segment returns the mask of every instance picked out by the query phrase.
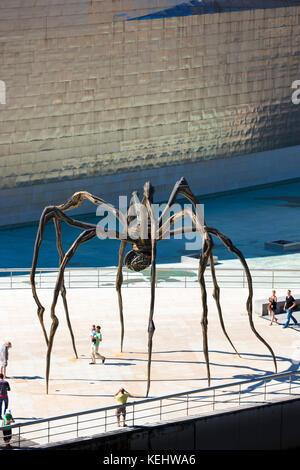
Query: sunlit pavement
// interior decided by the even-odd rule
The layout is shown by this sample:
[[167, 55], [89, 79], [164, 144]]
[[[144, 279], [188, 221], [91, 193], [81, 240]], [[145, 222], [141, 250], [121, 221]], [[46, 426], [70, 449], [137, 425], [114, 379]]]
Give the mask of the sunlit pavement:
[[[90, 289], [69, 289], [67, 295], [71, 320], [76, 340], [78, 359], [75, 358], [61, 298], [58, 302], [56, 312], [60, 322], [56, 334], [52, 351], [49, 390], [47, 396], [45, 382], [45, 368], [46, 346], [30, 289], [1, 290], [0, 324], [2, 341], [10, 340], [13, 346], [10, 352], [7, 372], [11, 389], [9, 393], [9, 405], [17, 423], [59, 415], [114, 405], [113, 395], [122, 385], [134, 395], [145, 398], [147, 365], [147, 332], [150, 296], [150, 288], [137, 288], [123, 289], [125, 328], [124, 351], [120, 354], [120, 330], [117, 295], [113, 288]], [[157, 288], [154, 319], [156, 328], [153, 341], [152, 382], [149, 396], [153, 397], [207, 387], [206, 370], [202, 346], [201, 314], [202, 310], [200, 288]], [[208, 328], [212, 385], [263, 376], [274, 372], [273, 362], [268, 350], [256, 337], [250, 328], [246, 308], [247, 289], [225, 288], [220, 291], [225, 324], [228, 332], [241, 357], [236, 356], [221, 330], [214, 301], [208, 288], [209, 319]], [[300, 360], [300, 333], [292, 328], [283, 329], [285, 314], [278, 315], [280, 325], [270, 326], [269, 321], [254, 314], [254, 321], [257, 330], [273, 349], [277, 357], [279, 372], [297, 370]], [[107, 357], [104, 365], [99, 359], [96, 365], [90, 365], [89, 348], [89, 335], [92, 324], [100, 324], [103, 332], [102, 354]], [[46, 308], [44, 317], [48, 332], [50, 325], [50, 308], [53, 290], [43, 289], [38, 291], [42, 303]], [[267, 298], [270, 294], [270, 289], [255, 289], [254, 298]], [[277, 289], [277, 295], [285, 295], [286, 289]]]

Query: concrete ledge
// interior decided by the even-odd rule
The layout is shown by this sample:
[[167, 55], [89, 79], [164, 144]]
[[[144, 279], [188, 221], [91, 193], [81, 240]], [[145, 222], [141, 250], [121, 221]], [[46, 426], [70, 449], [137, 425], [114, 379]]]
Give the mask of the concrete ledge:
[[[269, 303], [268, 299], [258, 299], [254, 301], [254, 313], [259, 314], [257, 315], [262, 316], [269, 315], [267, 308], [267, 307]], [[277, 297], [278, 301], [277, 302], [277, 307], [276, 314], [281, 313], [285, 313], [283, 309], [286, 297], [282, 297]], [[299, 311], [300, 309], [300, 294], [293, 295], [297, 305], [294, 311]]]

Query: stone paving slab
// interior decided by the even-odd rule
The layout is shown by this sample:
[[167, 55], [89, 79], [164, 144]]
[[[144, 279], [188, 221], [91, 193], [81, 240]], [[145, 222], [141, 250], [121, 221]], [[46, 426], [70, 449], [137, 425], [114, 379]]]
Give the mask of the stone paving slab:
[[[36, 307], [29, 290], [1, 290], [0, 323], [1, 341], [10, 340], [13, 346], [10, 352], [7, 372], [11, 388], [9, 406], [12, 410], [16, 423], [115, 405], [113, 395], [122, 385], [138, 397], [144, 398], [146, 390], [147, 348], [147, 329], [150, 295], [150, 288], [124, 289], [123, 296], [124, 302], [125, 332], [124, 351], [120, 354], [120, 329], [117, 296], [113, 288], [90, 289], [70, 289], [67, 294], [71, 318], [76, 340], [78, 360], [74, 356], [61, 300], [57, 304], [57, 315], [60, 321], [54, 343], [51, 362], [49, 395], [45, 390], [45, 365], [46, 345], [36, 313]], [[155, 323], [156, 328], [153, 346], [152, 382], [149, 396], [153, 397], [207, 387], [206, 368], [202, 349], [201, 314], [201, 303], [200, 288], [165, 288], [156, 290]], [[209, 288], [208, 292], [209, 312], [209, 343], [212, 385], [237, 381], [267, 375], [274, 372], [273, 362], [267, 349], [251, 331], [245, 306], [247, 289], [221, 289], [221, 298], [227, 331], [242, 357], [236, 356], [221, 330], [215, 305]], [[258, 331], [273, 348], [278, 360], [278, 372], [297, 370], [300, 362], [300, 332], [292, 328], [284, 329], [278, 325], [269, 326], [269, 321], [254, 314], [254, 322]], [[101, 325], [103, 334], [102, 354], [107, 358], [104, 365], [99, 360], [96, 365], [89, 365], [89, 338], [90, 328], [93, 323]], [[45, 317], [46, 327], [50, 328], [49, 313], [52, 297], [52, 290], [44, 289], [39, 291], [41, 301], [46, 308]], [[269, 290], [257, 289], [253, 292], [258, 299], [270, 295]], [[285, 290], [277, 289], [278, 295], [284, 295]]]

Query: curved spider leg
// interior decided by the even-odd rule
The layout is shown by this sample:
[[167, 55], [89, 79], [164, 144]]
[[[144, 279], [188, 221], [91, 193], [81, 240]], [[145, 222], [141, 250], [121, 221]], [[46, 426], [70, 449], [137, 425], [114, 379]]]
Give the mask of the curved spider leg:
[[252, 313], [252, 304], [253, 292], [252, 279], [250, 271], [245, 259], [243, 255], [233, 244], [231, 240], [216, 229], [211, 227], [206, 227], [209, 233], [213, 234], [220, 239], [230, 252], [234, 253], [239, 259], [243, 267], [246, 274], [248, 286], [249, 293], [246, 304], [247, 310], [250, 326], [252, 330], [256, 336], [267, 348], [270, 352], [272, 356], [275, 368], [275, 372], [277, 372], [277, 363], [275, 355], [272, 349], [268, 343], [261, 336], [256, 330], [253, 322]]
[[37, 294], [35, 280], [35, 276], [39, 252], [43, 238], [43, 235], [45, 227], [50, 220], [55, 217], [55, 218], [59, 217], [67, 223], [76, 227], [83, 229], [88, 229], [96, 227], [94, 224], [83, 223], [74, 219], [72, 219], [66, 215], [60, 210], [55, 206], [50, 206], [45, 208], [41, 216], [35, 242], [33, 258], [31, 271], [30, 275], [30, 279], [33, 297], [38, 307], [38, 316], [47, 345], [48, 343], [48, 337], [43, 320], [43, 316], [45, 309], [41, 303]]
[[51, 308], [51, 316], [52, 322], [49, 337], [46, 360], [46, 393], [48, 394], [49, 385], [50, 363], [51, 358], [51, 354], [54, 338], [59, 322], [57, 317], [55, 313], [55, 309], [58, 297], [62, 287], [64, 279], [64, 271], [67, 264], [75, 253], [81, 244], [90, 240], [96, 236], [96, 228], [91, 230], [87, 230], [81, 233], [67, 252], [64, 257], [60, 265], [55, 287], [53, 297]]
[[204, 275], [208, 262], [210, 255], [212, 251], [213, 244], [212, 240], [210, 236], [207, 232], [204, 232], [203, 239], [201, 256], [200, 258], [198, 272], [198, 279], [200, 286], [201, 290], [202, 302], [202, 314], [201, 323], [203, 338], [203, 350], [205, 358], [207, 371], [208, 385], [210, 387], [210, 379], [211, 381], [210, 372], [209, 358], [208, 345], [208, 318], [207, 295], [205, 282]]
[[[67, 302], [66, 295], [66, 290], [64, 280], [64, 275], [61, 287], [61, 296], [62, 296], [65, 313], [68, 327], [70, 334], [73, 348], [75, 356], [78, 360], [78, 356], [75, 343], [75, 340], [71, 324]], [[56, 234], [57, 248], [59, 253], [60, 259], [59, 264], [61, 265], [62, 262], [64, 257], [64, 252], [62, 246], [62, 241], [61, 224], [59, 219], [54, 218], [54, 224], [56, 232]]]
[[217, 280], [214, 266], [213, 255], [213, 251], [211, 251], [210, 256], [210, 263], [211, 273], [213, 281], [214, 286], [213, 290], [213, 294], [212, 294], [215, 300], [217, 307], [219, 319], [221, 326], [223, 332], [227, 339], [238, 356], [240, 357], [240, 355], [235, 347], [232, 342], [226, 330], [223, 318], [221, 305], [220, 302], [220, 289]]
[[156, 246], [157, 228], [152, 206], [154, 189], [151, 184], [152, 183], [147, 182], [144, 186], [144, 196], [143, 203], [146, 207], [150, 218], [151, 230], [150, 229], [151, 241], [151, 293], [150, 308], [148, 326], [148, 353], [147, 376], [147, 384], [146, 397], [148, 397], [151, 381], [151, 365], [152, 359], [153, 337], [155, 329], [155, 325], [153, 319], [154, 314], [155, 292], [156, 270]]
[[119, 251], [119, 260], [117, 273], [116, 282], [116, 289], [118, 294], [119, 312], [120, 316], [121, 332], [121, 352], [123, 351], [124, 329], [123, 307], [123, 304], [121, 292], [121, 288], [123, 281], [123, 273], [122, 271], [124, 254], [127, 244], [127, 240], [122, 240], [121, 243]]
[[148, 397], [149, 392], [150, 388], [151, 378], [151, 366], [152, 356], [153, 338], [155, 327], [153, 319], [154, 313], [155, 291], [156, 267], [156, 240], [152, 238], [152, 243], [151, 266], [151, 294], [150, 309], [148, 327], [148, 353], [147, 376], [147, 386], [146, 397]]

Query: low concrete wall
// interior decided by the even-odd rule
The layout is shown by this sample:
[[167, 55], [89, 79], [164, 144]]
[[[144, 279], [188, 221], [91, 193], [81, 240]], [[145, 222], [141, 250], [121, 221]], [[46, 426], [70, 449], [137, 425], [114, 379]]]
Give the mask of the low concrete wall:
[[[68, 180], [38, 185], [17, 187], [12, 189], [0, 189], [0, 226], [11, 225], [30, 222], [38, 220], [45, 206], [60, 204], [65, 201], [75, 192], [85, 190], [102, 197], [109, 203], [118, 204], [118, 195], [126, 195], [129, 201], [133, 190], [143, 191], [143, 186], [146, 181], [150, 180], [155, 187], [155, 201], [160, 202], [168, 199], [173, 187], [177, 180], [184, 176], [187, 180], [193, 192], [197, 195], [207, 195], [227, 191], [236, 190], [257, 185], [263, 185], [300, 177], [300, 146], [295, 146], [243, 156], [209, 160], [188, 164], [148, 169], [127, 173], [122, 173], [91, 178], [82, 178], [78, 180]], [[92, 212], [96, 214], [96, 207], [89, 203], [84, 203], [80, 208], [76, 209], [76, 214]]]
[[300, 439], [298, 430], [300, 417], [300, 398], [238, 408], [223, 412], [214, 412], [201, 416], [151, 425], [127, 428], [85, 439], [69, 441], [61, 445], [42, 446], [43, 450], [93, 450], [105, 452], [115, 451], [164, 450], [278, 450], [295, 449], [300, 447]]

